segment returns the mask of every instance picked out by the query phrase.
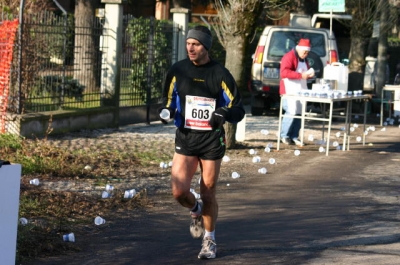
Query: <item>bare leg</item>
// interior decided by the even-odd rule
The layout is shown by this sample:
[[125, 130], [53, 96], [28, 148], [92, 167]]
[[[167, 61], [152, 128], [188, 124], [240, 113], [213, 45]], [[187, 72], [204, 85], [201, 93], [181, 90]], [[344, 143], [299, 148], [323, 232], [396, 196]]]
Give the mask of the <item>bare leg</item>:
[[196, 200], [194, 196], [190, 191], [190, 185], [193, 177], [197, 169], [199, 162], [198, 158], [194, 156], [186, 156], [179, 154], [175, 153], [173, 159], [171, 174], [171, 179], [172, 193], [174, 198], [183, 206], [190, 209], [195, 206]]
[[200, 160], [200, 165], [202, 173], [202, 177], [200, 185], [200, 192], [203, 203], [203, 212], [202, 212], [204, 227], [207, 231], [211, 232], [215, 230], [216, 223], [218, 215], [218, 204], [216, 198], [216, 186], [219, 174], [220, 173], [221, 159], [213, 161], [214, 160]]

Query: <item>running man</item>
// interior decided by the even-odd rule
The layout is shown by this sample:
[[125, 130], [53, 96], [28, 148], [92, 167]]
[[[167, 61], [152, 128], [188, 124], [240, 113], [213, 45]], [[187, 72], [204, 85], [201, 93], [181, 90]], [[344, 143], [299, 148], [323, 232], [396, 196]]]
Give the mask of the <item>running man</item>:
[[[171, 173], [172, 196], [184, 207], [190, 210], [191, 217], [190, 232], [194, 238], [202, 238], [202, 247], [198, 259], [211, 259], [216, 257], [217, 249], [215, 237], [215, 231], [218, 213], [218, 204], [216, 198], [216, 187], [222, 159], [225, 153], [225, 134], [223, 126], [225, 122], [237, 123], [243, 119], [245, 113], [236, 83], [229, 71], [222, 65], [210, 58], [209, 53], [212, 43], [212, 36], [210, 30], [203, 26], [197, 26], [188, 32], [186, 42], [188, 58], [175, 63], [168, 72], [163, 93], [163, 102], [159, 112], [167, 108], [170, 112], [170, 119], [174, 118], [174, 123], [177, 127], [175, 141], [175, 153], [173, 159]], [[197, 200], [190, 190], [190, 184], [199, 166], [201, 174], [200, 189], [201, 199]]]

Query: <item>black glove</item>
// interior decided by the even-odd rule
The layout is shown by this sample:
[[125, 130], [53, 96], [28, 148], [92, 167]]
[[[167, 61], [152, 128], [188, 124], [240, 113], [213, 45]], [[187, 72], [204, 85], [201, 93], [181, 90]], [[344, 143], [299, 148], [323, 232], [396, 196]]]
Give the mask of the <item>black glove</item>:
[[[161, 107], [159, 108], [158, 109], [158, 110], [159, 115], [162, 111], [163, 110], [165, 109], [169, 111], [170, 112], [170, 116], [169, 119], [172, 119], [174, 116], [175, 112], [176, 111], [171, 108]], [[164, 124], [168, 124], [168, 121], [164, 119], [163, 119], [160, 117], [161, 122]]]
[[221, 128], [225, 122], [227, 118], [228, 113], [226, 109], [224, 108], [218, 108], [213, 112], [210, 120], [209, 123], [212, 128]]

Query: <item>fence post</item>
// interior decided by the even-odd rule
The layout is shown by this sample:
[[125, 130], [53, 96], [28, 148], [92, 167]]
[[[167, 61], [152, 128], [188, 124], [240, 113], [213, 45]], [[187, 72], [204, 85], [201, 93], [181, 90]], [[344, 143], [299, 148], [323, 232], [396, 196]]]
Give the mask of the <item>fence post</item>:
[[101, 85], [102, 105], [111, 105], [116, 107], [116, 118], [117, 116], [116, 124], [118, 124], [119, 103], [120, 85], [120, 67], [121, 47], [123, 20], [123, 7], [119, 2], [121, 1], [103, 0], [100, 2], [105, 3], [105, 15], [104, 34], [103, 39], [104, 43], [103, 47], [104, 49], [103, 53], [105, 66], [102, 70], [101, 79], [102, 80]]
[[[177, 36], [178, 40], [177, 42], [174, 40], [174, 43], [179, 43], [178, 44], [178, 48], [177, 52], [178, 56], [178, 61], [186, 58], [187, 57], [186, 46], [186, 37], [188, 29], [189, 17], [189, 9], [185, 8], [173, 8], [169, 11], [174, 14], [173, 15], [173, 20], [177, 25], [181, 27], [182, 31], [179, 32], [181, 33]], [[174, 39], [176, 36], [174, 33]]]
[[148, 53], [147, 74], [147, 89], [146, 98], [147, 114], [146, 116], [147, 124], [150, 124], [150, 107], [151, 99], [152, 79], [153, 81], [152, 74], [152, 68], [154, 64], [154, 44], [155, 46], [154, 39], [156, 22], [154, 18], [155, 17], [151, 17], [149, 22], [150, 24], [150, 31], [148, 37]]

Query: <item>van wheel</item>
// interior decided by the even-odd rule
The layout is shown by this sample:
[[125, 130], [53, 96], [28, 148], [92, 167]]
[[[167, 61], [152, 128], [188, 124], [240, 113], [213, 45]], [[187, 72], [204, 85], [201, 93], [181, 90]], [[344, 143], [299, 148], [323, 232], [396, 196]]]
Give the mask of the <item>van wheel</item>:
[[310, 68], [313, 68], [315, 72], [315, 77], [318, 78], [322, 78], [323, 74], [323, 64], [320, 57], [316, 54], [314, 52], [310, 52], [307, 57], [307, 60]]

